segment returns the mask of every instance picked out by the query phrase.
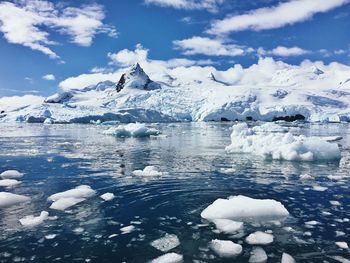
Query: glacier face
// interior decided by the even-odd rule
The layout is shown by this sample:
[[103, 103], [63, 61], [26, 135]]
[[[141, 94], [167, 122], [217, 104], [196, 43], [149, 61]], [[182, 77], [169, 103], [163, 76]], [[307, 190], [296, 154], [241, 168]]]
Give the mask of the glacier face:
[[6, 97], [0, 98], [0, 122], [11, 122], [82, 123], [116, 121], [125, 123], [132, 122], [212, 121], [235, 120], [260, 120], [264, 121], [283, 120], [293, 121], [299, 119], [314, 122], [331, 122], [350, 121], [350, 67], [335, 63], [327, 65], [320, 63], [305, 62], [298, 66], [290, 65], [265, 58], [246, 69], [236, 65], [226, 71], [219, 71], [212, 67], [201, 67], [195, 66], [170, 69], [165, 73], [152, 72], [152, 81], [138, 63], [120, 74], [119, 82], [105, 81], [80, 89], [63, 90], [47, 98], [27, 95], [22, 97]]

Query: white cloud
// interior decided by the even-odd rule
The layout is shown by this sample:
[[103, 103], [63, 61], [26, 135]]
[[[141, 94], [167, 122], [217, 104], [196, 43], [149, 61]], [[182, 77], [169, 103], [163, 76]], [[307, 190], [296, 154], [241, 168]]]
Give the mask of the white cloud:
[[238, 45], [227, 43], [221, 40], [217, 39], [212, 39], [205, 37], [201, 37], [195, 36], [188, 39], [178, 40], [172, 41], [176, 49], [182, 50], [184, 55], [192, 55], [201, 54], [211, 56], [237, 56], [244, 55], [246, 51], [244, 47]]
[[271, 50], [266, 50], [260, 47], [257, 51], [258, 55], [264, 56], [269, 55], [270, 57], [270, 55], [282, 57], [299, 56], [304, 55], [310, 53], [310, 51], [306, 50], [296, 46], [292, 47], [279, 46]]
[[145, 0], [144, 2], [147, 4], [152, 4], [157, 5], [163, 7], [170, 7], [178, 9], [191, 10], [207, 10], [210, 12], [217, 12], [218, 10], [219, 5], [223, 3], [225, 1], [223, 0]]
[[48, 75], [44, 75], [42, 78], [42, 79], [51, 81], [55, 80], [55, 76], [52, 74], [46, 74]]
[[100, 5], [94, 4], [81, 6], [80, 8], [72, 7], [66, 7], [61, 4], [54, 4], [48, 1], [42, 0], [21, 0], [13, 3], [8, 1], [0, 2], [0, 32], [2, 32], [6, 40], [10, 43], [22, 45], [41, 52], [54, 59], [60, 58], [49, 46], [57, 44], [49, 39], [49, 29], [54, 30], [62, 34], [69, 35], [72, 42], [82, 46], [90, 46], [95, 35], [99, 33], [105, 33], [111, 36], [116, 36], [116, 31], [114, 27], [106, 25], [102, 22], [105, 17], [103, 7]]
[[212, 23], [208, 33], [213, 34], [224, 34], [232, 32], [247, 30], [253, 30], [257, 31], [262, 30], [279, 28], [287, 25], [291, 25], [295, 23], [304, 21], [312, 18], [316, 13], [323, 13], [335, 8], [346, 4], [350, 2], [350, 0], [293, 0], [286, 2], [282, 2], [276, 6], [256, 9], [244, 14], [230, 16], [222, 20], [217, 20]]

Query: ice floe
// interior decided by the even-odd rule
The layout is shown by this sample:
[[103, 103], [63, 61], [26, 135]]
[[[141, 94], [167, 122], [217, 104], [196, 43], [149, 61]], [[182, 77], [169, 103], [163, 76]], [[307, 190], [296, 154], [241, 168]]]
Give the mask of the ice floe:
[[294, 258], [289, 254], [288, 253], [284, 253], [282, 254], [281, 263], [294, 263], [296, 262]]
[[243, 222], [240, 222], [228, 219], [214, 219], [213, 222], [218, 230], [223, 233], [228, 234], [235, 234], [235, 233], [243, 228]]
[[289, 215], [289, 213], [285, 207], [280, 202], [270, 199], [256, 199], [248, 197], [241, 195], [237, 195], [239, 196], [234, 196], [228, 199], [223, 199], [219, 198], [201, 212], [201, 217], [211, 221], [218, 219], [227, 219], [244, 221], [257, 220], [276, 220], [283, 219]]
[[152, 166], [147, 166], [142, 170], [134, 170], [132, 173], [137, 176], [148, 176], [153, 177], [157, 176], [161, 176], [164, 174], [161, 172], [157, 171], [156, 167]]
[[112, 193], [108, 193], [110, 192], [103, 194], [99, 197], [106, 201], [110, 201], [114, 199], [115, 197], [116, 196]]
[[19, 178], [23, 176], [24, 174], [16, 170], [9, 170], [2, 172], [0, 175], [0, 177], [8, 179], [6, 178]]
[[8, 207], [14, 205], [24, 202], [29, 201], [30, 199], [30, 197], [15, 194], [7, 192], [0, 192], [0, 208]]
[[73, 206], [86, 200], [85, 198], [67, 197], [62, 197], [64, 198], [60, 198], [53, 202], [50, 207], [52, 209], [59, 210], [63, 211]]
[[46, 220], [48, 219], [49, 215], [50, 214], [46, 211], [42, 211], [39, 216], [30, 215], [22, 218], [19, 220], [22, 226], [27, 227], [33, 227], [41, 224]]
[[132, 232], [136, 229], [135, 226], [131, 225], [130, 225], [128, 226], [127, 226], [120, 228], [120, 230], [122, 233], [123, 234], [127, 234]]
[[55, 234], [47, 234], [49, 235], [45, 235], [45, 239], [50, 240], [54, 239], [57, 235]]
[[0, 180], [0, 186], [7, 187], [9, 187], [17, 185], [21, 183], [20, 181], [13, 179], [2, 179], [4, 180]]
[[347, 243], [348, 242], [335, 242], [336, 245], [340, 248], [345, 249], [349, 249], [349, 247]]
[[295, 161], [336, 160], [340, 159], [340, 151], [338, 145], [335, 143], [330, 143], [317, 137], [306, 137], [302, 135], [295, 136], [290, 133], [257, 133], [245, 123], [240, 123], [233, 126], [231, 137], [231, 145], [227, 146], [226, 150], [231, 153], [247, 153], [259, 155], [269, 159], [286, 160]]
[[210, 242], [210, 247], [219, 257], [228, 258], [237, 256], [242, 253], [242, 246], [239, 244], [237, 244], [229, 240], [221, 240], [215, 239]]
[[105, 131], [103, 133], [107, 135], [113, 135], [117, 137], [148, 137], [152, 135], [155, 136], [160, 134], [160, 131], [154, 128], [150, 128], [145, 125], [146, 124], [140, 123], [131, 123], [124, 125], [120, 125], [116, 127], [112, 127]]
[[175, 253], [168, 253], [152, 260], [151, 263], [179, 263], [183, 262], [183, 256], [179, 254]]
[[165, 236], [151, 242], [150, 245], [159, 250], [163, 252], [167, 252], [172, 249], [180, 245], [180, 242], [177, 236], [173, 234], [165, 234]]
[[274, 236], [271, 234], [260, 231], [257, 231], [251, 234], [247, 237], [246, 236], [246, 241], [248, 244], [255, 245], [264, 245], [272, 243], [274, 239]]
[[251, 255], [248, 262], [251, 263], [263, 263], [267, 261], [268, 257], [264, 249], [260, 247], [254, 247], [251, 252]]

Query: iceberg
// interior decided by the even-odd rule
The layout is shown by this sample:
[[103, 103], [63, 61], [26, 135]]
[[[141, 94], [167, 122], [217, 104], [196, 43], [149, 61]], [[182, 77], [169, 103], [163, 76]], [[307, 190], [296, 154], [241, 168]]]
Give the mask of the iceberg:
[[131, 124], [124, 125], [120, 125], [116, 127], [109, 128], [109, 129], [103, 132], [104, 134], [109, 135], [113, 135], [117, 137], [148, 137], [152, 135], [155, 136], [159, 135], [160, 133], [157, 129], [153, 128], [148, 128], [145, 124], [137, 123], [129, 123]]
[[247, 237], [246, 238], [246, 242], [251, 245], [264, 245], [272, 243], [274, 239], [273, 235], [271, 235], [271, 234], [259, 231], [258, 231], [251, 234]]
[[151, 263], [182, 263], [183, 261], [183, 256], [179, 254], [175, 253], [168, 253], [152, 260]]
[[210, 244], [210, 248], [220, 257], [227, 258], [229, 258], [237, 256], [242, 253], [242, 249], [243, 250], [241, 245], [228, 240], [222, 240], [214, 239], [216, 240], [212, 240]]
[[10, 206], [25, 202], [30, 200], [30, 198], [26, 196], [20, 195], [15, 194], [7, 192], [0, 192], [0, 208], [10, 207]]
[[153, 166], [147, 166], [142, 170], [134, 170], [132, 173], [136, 176], [155, 177], [164, 175], [162, 174], [164, 173], [157, 171], [157, 169]]
[[42, 211], [39, 216], [35, 217], [34, 215], [30, 215], [22, 218], [19, 220], [22, 226], [27, 227], [33, 227], [43, 223], [47, 218], [48, 220], [49, 213], [46, 211]]
[[0, 175], [0, 177], [5, 178], [19, 178], [23, 176], [23, 173], [18, 172], [20, 171], [14, 170], [7, 170], [3, 172]]

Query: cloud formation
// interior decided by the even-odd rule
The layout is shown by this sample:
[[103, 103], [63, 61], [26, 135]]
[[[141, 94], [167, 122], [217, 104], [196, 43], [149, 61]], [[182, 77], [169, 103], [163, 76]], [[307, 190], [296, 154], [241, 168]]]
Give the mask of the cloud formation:
[[45, 80], [51, 81], [55, 80], [55, 76], [52, 74], [48, 74], [46, 75], [45, 75], [41, 78]]
[[249, 30], [257, 31], [278, 28], [304, 21], [312, 18], [316, 13], [323, 13], [349, 3], [350, 0], [293, 0], [286, 2], [282, 2], [276, 6], [256, 9], [241, 15], [232, 15], [220, 20], [213, 21], [210, 28], [207, 32], [211, 34], [217, 35], [240, 31]]
[[223, 3], [225, 1], [223, 0], [145, 0], [143, 1], [147, 4], [152, 4], [157, 5], [163, 7], [171, 7], [176, 9], [193, 10], [206, 10], [210, 12], [217, 12], [218, 10], [219, 5]]
[[3, 34], [5, 39], [10, 43], [22, 45], [41, 52], [53, 59], [58, 59], [59, 57], [49, 46], [57, 44], [48, 37], [50, 37], [49, 30], [53, 30], [59, 33], [70, 36], [70, 42], [83, 46], [90, 46], [96, 34], [103, 33], [113, 37], [117, 35], [116, 29], [112, 26], [106, 25], [102, 22], [105, 17], [104, 11], [102, 6], [97, 4], [84, 5], [78, 8], [74, 7], [66, 7], [61, 4], [54, 4], [51, 2], [43, 0], [19, 0], [21, 1], [11, 2], [5, 1], [0, 3], [0, 30]]
[[296, 46], [292, 47], [279, 46], [271, 50], [266, 50], [262, 48], [259, 48], [257, 51], [258, 55], [265, 56], [270, 55], [268, 56], [274, 55], [272, 56], [284, 57], [299, 56], [311, 53], [310, 51], [306, 50]]

